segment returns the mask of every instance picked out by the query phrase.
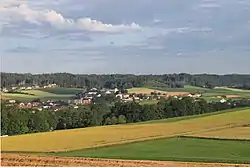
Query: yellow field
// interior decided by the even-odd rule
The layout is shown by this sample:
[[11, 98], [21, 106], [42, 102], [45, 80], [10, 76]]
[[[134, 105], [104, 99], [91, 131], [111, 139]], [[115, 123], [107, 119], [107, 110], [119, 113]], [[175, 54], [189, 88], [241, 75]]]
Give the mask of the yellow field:
[[191, 135], [187, 135], [187, 136], [204, 137], [211, 138], [215, 138], [232, 139], [250, 139], [250, 127], [235, 127], [233, 128], [229, 128], [217, 130], [208, 131], [199, 133], [196, 133]]
[[184, 135], [191, 133], [200, 133], [204, 131], [211, 130], [219, 128], [223, 128], [232, 126], [236, 124], [242, 124], [250, 122], [250, 109], [246, 109], [240, 111], [227, 113], [192, 119], [184, 120], [176, 122], [144, 124], [119, 125], [111, 126], [104, 126], [80, 129], [68, 130], [51, 132], [31, 134], [25, 135], [15, 136], [11, 136], [2, 138], [2, 151], [25, 151], [36, 152], [65, 151], [81, 149], [116, 144], [126, 143], [134, 141], [139, 141], [156, 138], [165, 137]]
[[150, 94], [152, 92], [156, 91], [162, 93], [168, 93], [165, 91], [161, 91], [153, 89], [146, 88], [140, 87], [142, 88], [134, 88], [128, 89], [129, 94], [130, 93], [132, 93], [141, 94], [139, 93], [146, 94]]
[[185, 95], [189, 92], [170, 92], [157, 90], [153, 89], [146, 88], [140, 87], [142, 88], [134, 88], [128, 89], [129, 94], [130, 93], [143, 94], [152, 94], [150, 93], [155, 91], [159, 93], [164, 94], [164, 93], [169, 96], [180, 96]]

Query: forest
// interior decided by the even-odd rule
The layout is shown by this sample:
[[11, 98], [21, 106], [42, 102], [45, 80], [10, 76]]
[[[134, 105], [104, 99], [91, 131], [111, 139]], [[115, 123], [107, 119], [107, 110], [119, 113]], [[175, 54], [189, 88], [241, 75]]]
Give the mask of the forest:
[[230, 101], [226, 103], [213, 102], [209, 103], [203, 99], [197, 100], [187, 97], [183, 97], [182, 99], [170, 98], [161, 100], [156, 104], [149, 104], [141, 105], [136, 102], [121, 103], [120, 101], [113, 101], [112, 98], [79, 107], [78, 109], [72, 108], [57, 111], [47, 110], [39, 111], [35, 109], [23, 109], [16, 107], [9, 107], [2, 102], [1, 121], [1, 135], [15, 135], [31, 133], [52, 131], [56, 130], [80, 128], [95, 126], [122, 124], [133, 123], [154, 120], [165, 119], [193, 115], [197, 115], [205, 113], [209, 113], [232, 108], [250, 106], [250, 100], [243, 99], [238, 101]]
[[235, 87], [243, 89], [249, 89], [250, 85], [250, 75], [241, 75], [237, 74], [223, 75], [201, 74], [193, 75], [184, 73], [176, 74], [152, 75], [142, 75], [122, 74], [118, 74], [100, 75], [92, 74], [88, 75], [84, 74], [57, 73], [45, 74], [25, 74], [11, 73], [7, 73], [1, 72], [1, 88], [6, 87], [25, 85], [44, 85], [54, 83], [62, 87], [87, 88], [107, 88], [111, 89], [115, 88], [126, 89], [134, 87], [141, 87], [148, 86], [154, 87], [175, 88], [182, 87], [185, 85], [190, 85], [195, 86], [212, 88], [216, 86], [220, 86]]

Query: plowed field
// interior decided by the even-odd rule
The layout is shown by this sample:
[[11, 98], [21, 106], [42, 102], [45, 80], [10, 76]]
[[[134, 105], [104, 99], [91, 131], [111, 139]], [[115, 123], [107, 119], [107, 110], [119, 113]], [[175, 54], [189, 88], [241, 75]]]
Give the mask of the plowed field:
[[244, 164], [240, 165], [232, 164], [206, 163], [193, 163], [171, 162], [165, 162], [147, 161], [143, 161], [121, 160], [98, 159], [82, 158], [75, 158], [53, 157], [48, 157], [42, 156], [28, 155], [6, 154], [2, 154], [1, 159], [1, 166], [51, 166], [55, 167], [58, 166], [62, 167], [71, 166], [94, 167], [250, 167], [250, 165]]

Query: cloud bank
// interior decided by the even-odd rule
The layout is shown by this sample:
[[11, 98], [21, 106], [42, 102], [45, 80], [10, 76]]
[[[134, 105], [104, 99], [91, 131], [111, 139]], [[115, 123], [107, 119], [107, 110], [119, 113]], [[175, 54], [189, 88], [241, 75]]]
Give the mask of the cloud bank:
[[18, 6], [2, 7], [0, 7], [0, 14], [3, 14], [6, 18], [4, 19], [8, 18], [8, 22], [23, 22], [23, 21], [40, 26], [49, 24], [52, 27], [56, 29], [62, 30], [83, 31], [95, 32], [114, 33], [121, 33], [135, 31], [142, 30], [142, 27], [134, 22], [130, 24], [120, 24], [116, 25], [104, 23], [101, 21], [92, 19], [88, 17], [80, 18], [73, 20], [75, 19], [66, 18], [61, 14], [53, 10], [36, 10], [29, 8], [29, 6], [25, 4], [22, 4]]

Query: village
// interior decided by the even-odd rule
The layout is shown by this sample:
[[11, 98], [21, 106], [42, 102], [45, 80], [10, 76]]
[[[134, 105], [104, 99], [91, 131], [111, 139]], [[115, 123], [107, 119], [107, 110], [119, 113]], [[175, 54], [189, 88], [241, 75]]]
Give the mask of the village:
[[[138, 94], [134, 93], [129, 93], [128, 90], [119, 90], [118, 88], [112, 89], [114, 90], [108, 89], [103, 89], [91, 88], [90, 90], [84, 91], [78, 93], [70, 99], [68, 100], [52, 100], [42, 101], [39, 99], [34, 99], [28, 102], [18, 101], [20, 100], [9, 99], [7, 102], [7, 106], [15, 106], [19, 108], [30, 108], [40, 110], [40, 111], [48, 109], [56, 111], [71, 108], [77, 109], [78, 107], [82, 105], [86, 105], [90, 104], [96, 99], [107, 96], [113, 96], [120, 100], [122, 102], [130, 102], [134, 101], [138, 102], [147, 101], [153, 101], [151, 100], [157, 101], [171, 96], [166, 93], [158, 92], [159, 91], [154, 91], [149, 94], [145, 94], [141, 93]], [[15, 90], [30, 90], [37, 89], [52, 88], [59, 87], [58, 85], [54, 84], [48, 84], [50, 85], [40, 86], [35, 86], [23, 87], [25, 86], [19, 87], [12, 87], [8, 89], [4, 88], [3, 87], [2, 92], [9, 92]], [[203, 95], [200, 93], [187, 93], [180, 96], [175, 95], [173, 98], [177, 98], [181, 99], [185, 96], [195, 98], [195, 100], [198, 100]], [[224, 103], [228, 100], [222, 99], [221, 99], [220, 103]]]

